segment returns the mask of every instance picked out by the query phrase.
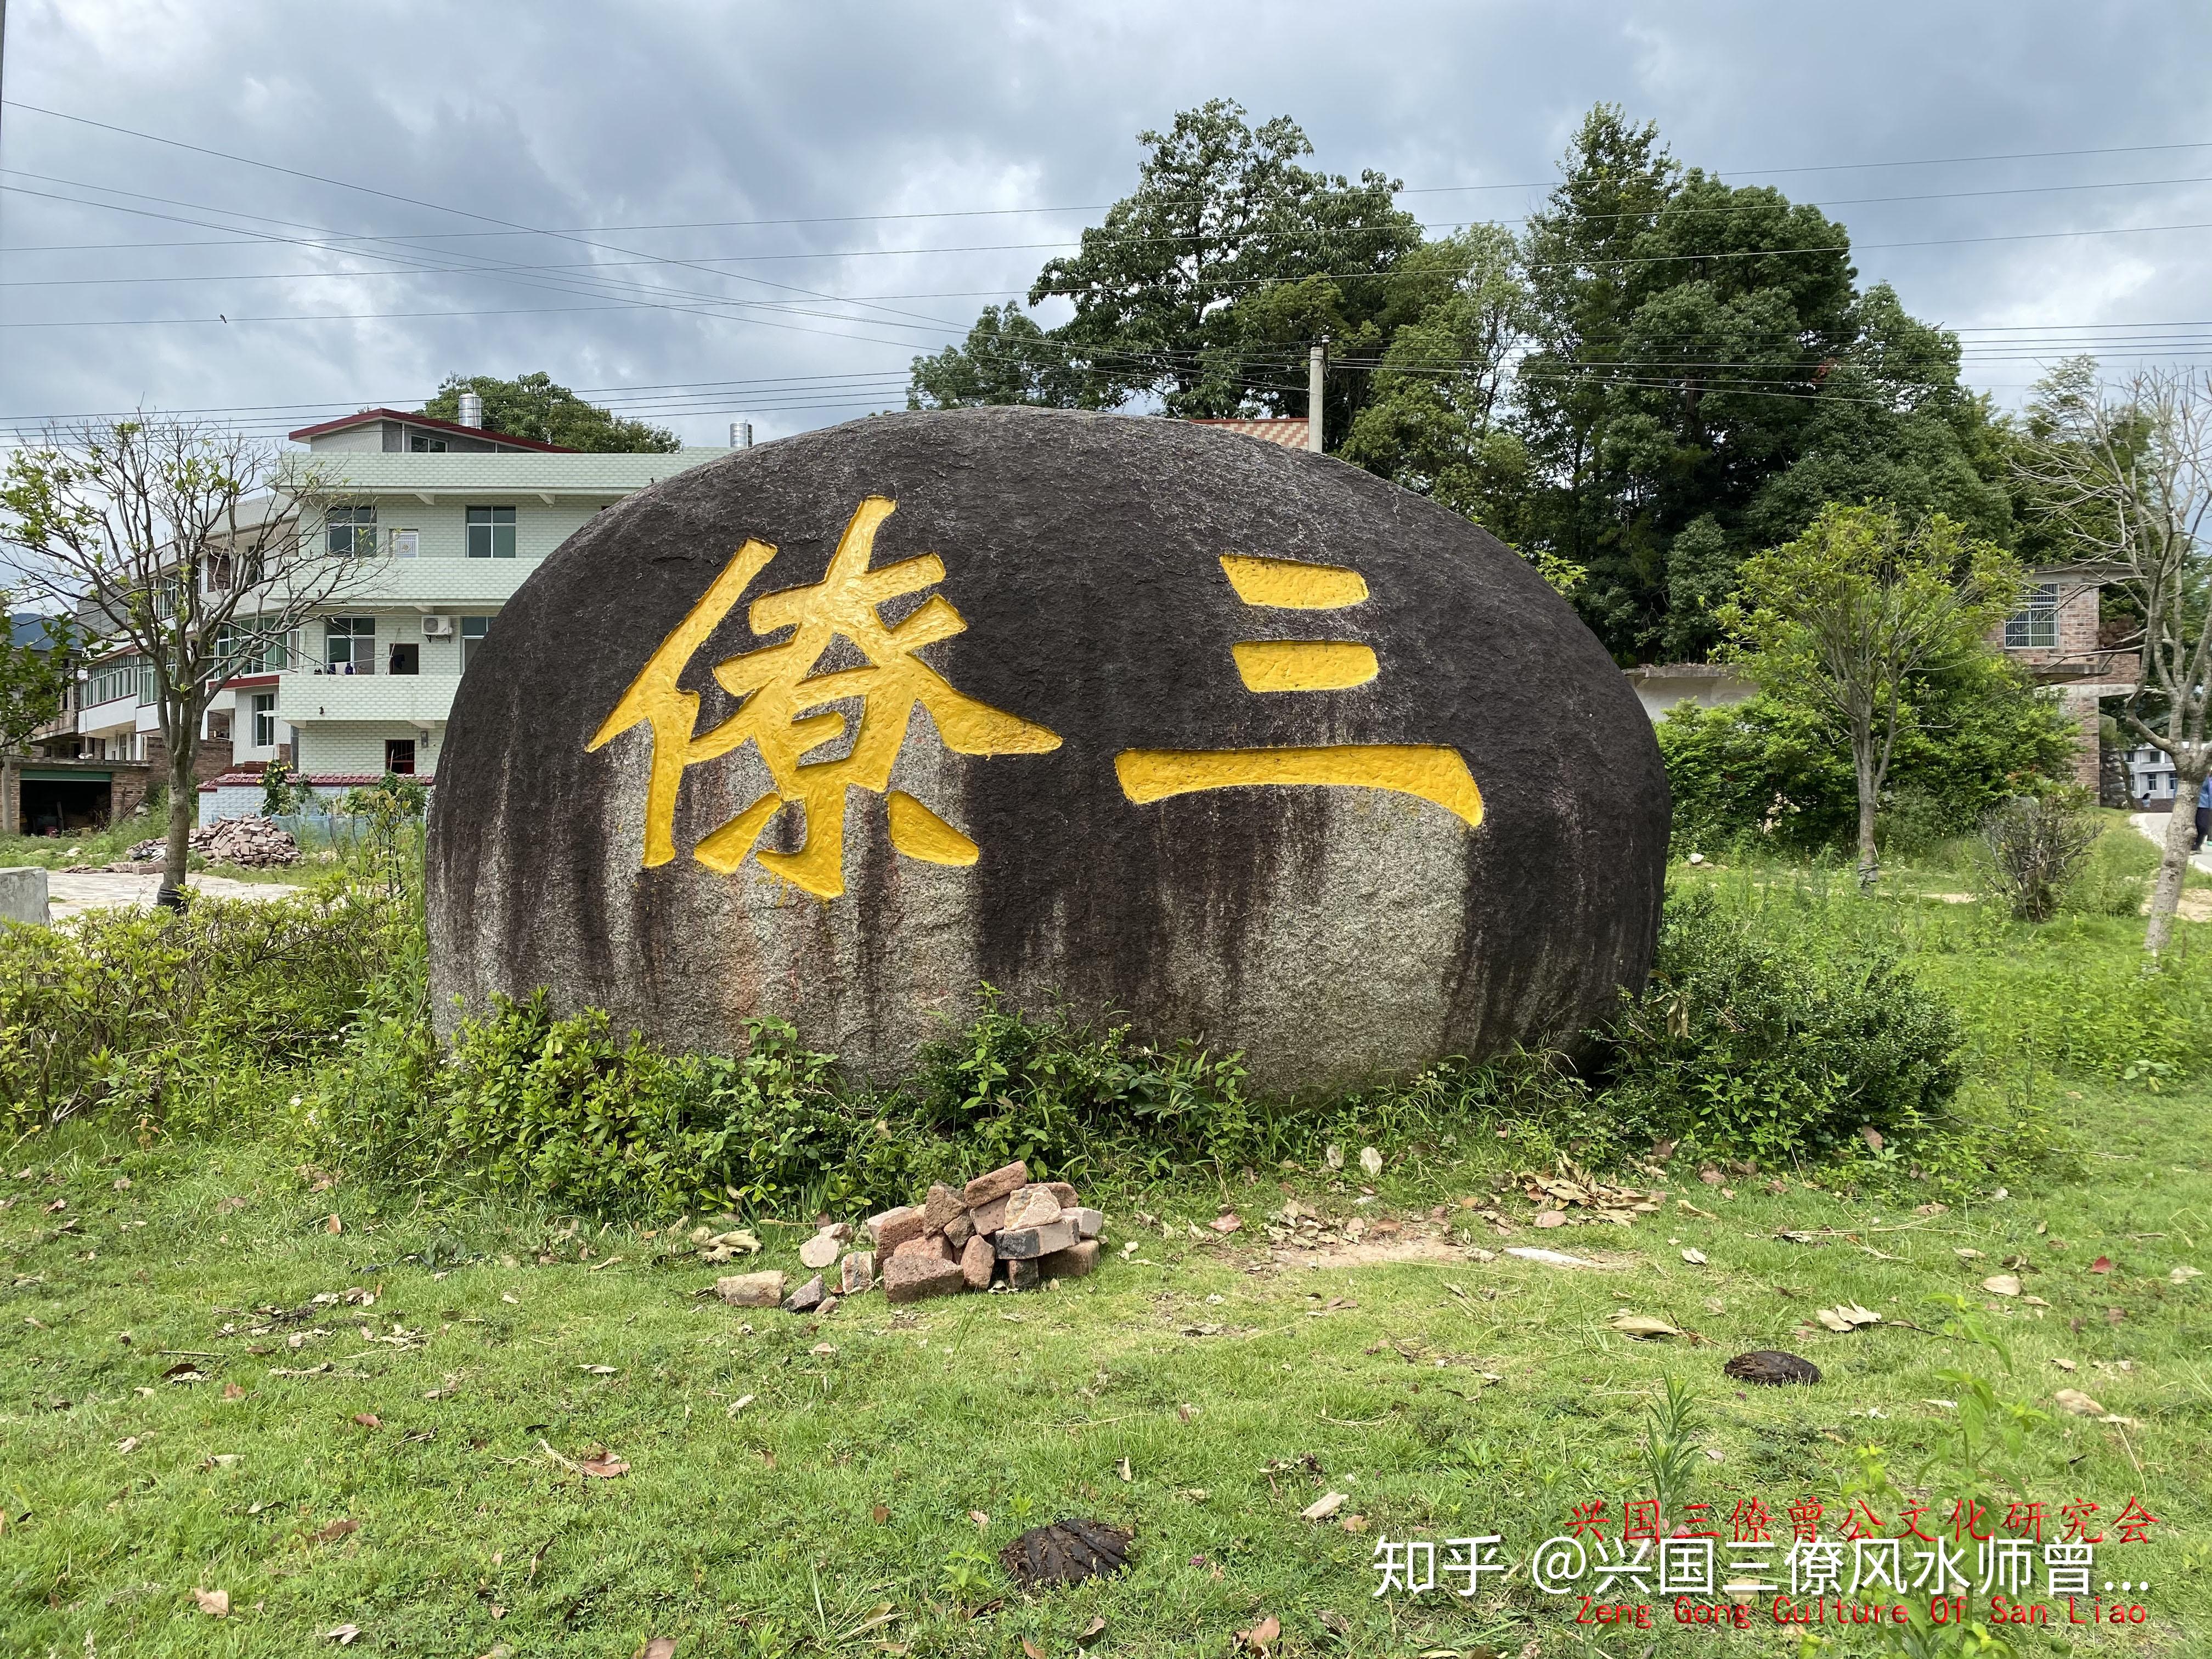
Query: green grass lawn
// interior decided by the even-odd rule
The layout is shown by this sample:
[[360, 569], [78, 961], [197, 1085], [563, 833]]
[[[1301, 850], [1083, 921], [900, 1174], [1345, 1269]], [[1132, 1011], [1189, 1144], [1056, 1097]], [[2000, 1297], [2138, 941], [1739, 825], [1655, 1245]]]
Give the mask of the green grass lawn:
[[[165, 1139], [83, 1125], [17, 1139], [0, 1170], [0, 1650], [10, 1655], [311, 1654], [339, 1647], [408, 1655], [634, 1655], [662, 1636], [685, 1658], [799, 1655], [1228, 1653], [1237, 1632], [1280, 1626], [1271, 1655], [2000, 1652], [1948, 1641], [1915, 1650], [1864, 1628], [1778, 1626], [1763, 1594], [1742, 1630], [1676, 1623], [1671, 1600], [1635, 1591], [1603, 1597], [1651, 1607], [1651, 1628], [1579, 1623], [1580, 1595], [1540, 1593], [1525, 1567], [1577, 1506], [1603, 1499], [1613, 1522], [1665, 1471], [1677, 1516], [1699, 1503], [1722, 1533], [1754, 1500], [1786, 1544], [1791, 1504], [1820, 1498], [1826, 1535], [1862, 1494], [1893, 1534], [1909, 1502], [1946, 1540], [1954, 1498], [2096, 1505], [2106, 1536], [2131, 1498], [2158, 1519], [2145, 1544], [2103, 1546], [2095, 1579], [2149, 1583], [2144, 1626], [2068, 1625], [2065, 1600], [2030, 1591], [2059, 1624], [2006, 1633], [2016, 1652], [2212, 1652], [2211, 1094], [2201, 1054], [2211, 927], [2185, 922], [2154, 996], [2142, 989], [2139, 921], [2089, 908], [2035, 929], [1942, 897], [1961, 878], [1940, 860], [1900, 869], [1875, 901], [1822, 873], [1769, 866], [1697, 873], [1751, 903], [1801, 906], [1806, 927], [1887, 936], [1963, 1011], [1974, 1071], [1961, 1106], [1978, 1127], [1951, 1142], [1783, 1172], [1672, 1165], [1618, 1177], [1667, 1192], [1658, 1213], [1544, 1231], [1511, 1174], [1549, 1159], [1536, 1130], [1480, 1131], [1480, 1152], [1385, 1142], [1374, 1190], [1320, 1164], [1095, 1193], [1109, 1213], [1109, 1264], [1051, 1291], [890, 1307], [875, 1293], [816, 1319], [723, 1306], [675, 1218], [609, 1228], [514, 1201], [456, 1198], [434, 1209], [348, 1176], [327, 1185], [255, 1118], [225, 1138]], [[1132, 1568], [1120, 1577], [1030, 1597], [1003, 1577], [995, 1553], [1023, 1528], [1075, 1514], [1133, 1530]], [[1516, 1570], [1476, 1595], [1378, 1595], [1377, 1546], [1490, 1534]], [[1773, 1346], [1809, 1357], [1826, 1376], [1812, 1389], [1750, 1389], [1723, 1375], [1730, 1355]], [[1323, 1249], [1270, 1244], [1268, 1224], [1294, 1201], [1330, 1224]], [[793, 1269], [809, 1217], [763, 1218], [764, 1264]], [[1664, 1320], [1676, 1334], [1640, 1341], [1611, 1327], [1623, 1311]], [[1838, 1305], [1874, 1310], [1882, 1322], [1839, 1334], [1817, 1318]], [[1688, 1418], [1652, 1428], [1669, 1382], [1689, 1391]], [[1557, 1267], [1502, 1254], [1551, 1248], [1594, 1265]], [[599, 1452], [628, 1467], [604, 1478], [580, 1468]], [[2096, 1416], [2065, 1410], [2061, 1389], [2094, 1398]]]
[[[2172, 1275], [2212, 1258], [2211, 1093], [2067, 1096], [2088, 1151], [2081, 1181], [1939, 1212], [1731, 1176], [1726, 1192], [1674, 1170], [1665, 1209], [1633, 1226], [1447, 1232], [1451, 1259], [1309, 1267], [1271, 1261], [1261, 1220], [1289, 1194], [1334, 1217], [1424, 1221], [1431, 1206], [1490, 1189], [1486, 1170], [1386, 1171], [1372, 1200], [1322, 1170], [1111, 1200], [1114, 1264], [1054, 1291], [889, 1307], [873, 1294], [815, 1320], [701, 1300], [715, 1273], [637, 1231], [579, 1231], [510, 1208], [379, 1217], [373, 1194], [341, 1184], [323, 1193], [254, 1146], [131, 1146], [79, 1133], [59, 1157], [15, 1150], [0, 1229], [6, 1259], [0, 1613], [9, 1653], [310, 1653], [347, 1623], [377, 1652], [629, 1654], [659, 1634], [688, 1654], [1073, 1652], [1077, 1633], [1103, 1617], [1102, 1651], [1212, 1651], [1273, 1613], [1286, 1652], [1571, 1651], [1796, 1653], [1765, 1612], [1741, 1634], [1675, 1625], [1665, 1601], [1650, 1634], [1577, 1626], [1577, 1599], [1539, 1595], [1521, 1575], [1477, 1596], [1376, 1597], [1376, 1541], [1500, 1533], [1513, 1559], [1562, 1528], [1571, 1504], [1641, 1491], [1644, 1408], [1669, 1376], [1697, 1393], [1690, 1497], [1725, 1522], [1738, 1501], [1837, 1500], [1870, 1445], [1942, 1520], [1956, 1482], [1915, 1473], [1957, 1431], [1961, 1368], [2045, 1413], [1990, 1470], [1996, 1487], [2047, 1503], [2141, 1501], [2160, 1522], [2147, 1546], [2106, 1548], [2100, 1573], [2153, 1583], [2148, 1628], [2030, 1637], [2025, 1650], [2204, 1652], [2212, 1617], [2206, 1280]], [[1136, 1533], [1126, 1577], [1027, 1599], [976, 1554], [1061, 1514], [1093, 1514]], [[1729, 1354], [1773, 1345], [1805, 1353], [1826, 1374], [1812, 1389], [1742, 1389], [1720, 1374]], [[1464, 1240], [1556, 1247], [1604, 1263], [1589, 1270], [1466, 1255]], [[1962, 1294], [2012, 1359], [1935, 1331], [1948, 1293]], [[1690, 1337], [1638, 1342], [1607, 1327], [1620, 1309], [1662, 1316]], [[1839, 1302], [1877, 1310], [1887, 1322], [1844, 1335], [1802, 1326]], [[2071, 1385], [2130, 1425], [2069, 1417], [2053, 1397]], [[1227, 1241], [1188, 1236], [1227, 1200], [1247, 1224]], [[765, 1261], [795, 1268], [799, 1229], [770, 1227]], [[629, 1469], [598, 1480], [569, 1467], [603, 1447]], [[1980, 1280], [2016, 1261], [2023, 1297], [1987, 1295]], [[1309, 1523], [1299, 1512], [1330, 1491], [1347, 1496], [1334, 1520]], [[227, 1620], [198, 1611], [194, 1588], [228, 1593]], [[1516, 1193], [1500, 1205], [1518, 1226], [1534, 1207]], [[1862, 1632], [1835, 1650], [1881, 1651]]]

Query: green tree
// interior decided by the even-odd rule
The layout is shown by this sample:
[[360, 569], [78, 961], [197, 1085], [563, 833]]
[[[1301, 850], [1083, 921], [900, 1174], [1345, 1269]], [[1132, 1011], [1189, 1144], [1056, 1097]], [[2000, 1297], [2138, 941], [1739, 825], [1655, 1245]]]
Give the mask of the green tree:
[[1590, 571], [1577, 602], [1607, 646], [1623, 659], [1703, 658], [1719, 642], [1715, 613], [1746, 553], [1796, 536], [1826, 501], [1887, 501], [1913, 516], [1940, 511], [1995, 540], [2009, 534], [2000, 441], [1985, 404], [1959, 388], [1956, 339], [1912, 320], [1886, 286], [1859, 295], [1844, 227], [1768, 188], [1739, 188], [1667, 156], [1652, 126], [1632, 127], [1618, 109], [1601, 105], [1584, 121], [1548, 208], [1532, 221], [1527, 258], [1538, 325], [1516, 390], [1536, 482], [1527, 508], [1530, 539]]
[[1391, 339], [1374, 370], [1365, 403], [1340, 447], [1343, 458], [1436, 501], [1513, 544], [1521, 541], [1529, 466], [1525, 444], [1507, 422], [1510, 357], [1525, 339], [1532, 318], [1515, 238], [1498, 226], [1476, 226], [1410, 252], [1392, 273]]
[[423, 407], [423, 414], [452, 422], [458, 418], [461, 393], [474, 392], [483, 399], [485, 428], [501, 434], [592, 453], [666, 453], [680, 448], [680, 441], [672, 431], [617, 416], [588, 403], [543, 372], [532, 372], [510, 380], [486, 375], [449, 375]]
[[[1422, 241], [1419, 222], [1394, 205], [1397, 183], [1370, 171], [1356, 182], [1303, 166], [1313, 147], [1288, 117], [1251, 126], [1241, 105], [1219, 99], [1178, 114], [1167, 132], [1146, 131], [1138, 188], [1083, 234], [1079, 252], [1048, 263], [1028, 294], [1030, 307], [1065, 299], [1074, 315], [1059, 328], [1033, 335], [991, 307], [964, 347], [916, 360], [909, 405], [939, 407], [949, 397], [1103, 408], [1156, 397], [1173, 416], [1201, 416], [1306, 413], [1305, 355], [1310, 343], [1326, 333], [1340, 366], [1330, 379], [1328, 429], [1346, 430], [1395, 323], [1389, 274]], [[1034, 367], [1014, 368], [1029, 353]]]
[[1860, 879], [1870, 884], [1878, 874], [1876, 811], [1900, 738], [1911, 725], [1910, 690], [1917, 678], [1958, 669], [1993, 650], [1987, 636], [2016, 605], [2022, 585], [2021, 568], [2005, 552], [1939, 513], [1911, 529], [1887, 506], [1830, 503], [1793, 542], [1751, 556], [1740, 568], [1740, 596], [1718, 614], [1734, 658], [1771, 696], [1819, 711], [1843, 732], [1852, 760]]
[[933, 356], [913, 358], [908, 408], [920, 410], [1014, 404], [1061, 408], [1082, 407], [1087, 389], [1084, 377], [1067, 367], [1064, 350], [1014, 301], [1002, 306], [987, 305], [961, 347], [947, 347]]
[[0, 588], [0, 613], [10, 624], [0, 636], [0, 754], [21, 752], [34, 733], [58, 714], [76, 669], [76, 650], [82, 636], [70, 618], [64, 614], [15, 614], [15, 594]]

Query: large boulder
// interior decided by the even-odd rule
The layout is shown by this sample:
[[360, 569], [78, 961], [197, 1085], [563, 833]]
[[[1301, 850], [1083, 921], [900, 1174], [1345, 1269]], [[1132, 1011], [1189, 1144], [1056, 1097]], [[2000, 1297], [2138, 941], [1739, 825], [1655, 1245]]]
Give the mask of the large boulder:
[[860, 1077], [887, 1080], [974, 1006], [979, 987], [1125, 1016], [1145, 1038], [1244, 1050], [1257, 1089], [1335, 1090], [1520, 1043], [1572, 1039], [1646, 976], [1661, 901], [1669, 800], [1652, 730], [1626, 678], [1565, 604], [1516, 556], [1465, 520], [1339, 461], [1165, 419], [999, 409], [878, 416], [761, 447], [680, 475], [599, 514], [527, 579], [473, 662], [453, 709], [431, 821], [429, 910], [436, 1006], [444, 1012], [546, 985], [561, 1010], [597, 1006], [669, 1046], [734, 1051], [751, 1017], [780, 1016]]

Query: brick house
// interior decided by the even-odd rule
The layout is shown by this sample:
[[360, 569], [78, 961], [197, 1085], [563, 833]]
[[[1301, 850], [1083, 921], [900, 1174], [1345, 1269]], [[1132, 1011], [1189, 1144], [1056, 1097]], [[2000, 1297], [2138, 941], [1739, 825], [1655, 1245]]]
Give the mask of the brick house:
[[2100, 699], [2128, 696], [2141, 681], [2141, 658], [2136, 649], [2107, 647], [2101, 630], [2100, 587], [2126, 574], [2122, 566], [2077, 564], [2032, 568], [2024, 604], [1994, 632], [1991, 641], [2035, 683], [2052, 693], [2082, 733], [2074, 772], [2075, 781], [2094, 791], [2099, 787], [2100, 773]]

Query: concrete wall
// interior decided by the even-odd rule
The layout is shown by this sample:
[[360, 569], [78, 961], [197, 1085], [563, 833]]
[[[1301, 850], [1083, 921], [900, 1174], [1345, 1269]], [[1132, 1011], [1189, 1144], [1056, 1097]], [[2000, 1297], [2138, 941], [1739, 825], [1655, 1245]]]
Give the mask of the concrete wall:
[[416, 744], [416, 769], [418, 775], [434, 773], [443, 726], [430, 732], [404, 723], [360, 722], [316, 722], [298, 728], [295, 768], [307, 775], [380, 775], [385, 769], [385, 741], [388, 738], [411, 738]]
[[48, 874], [40, 866], [0, 868], [0, 923], [25, 923], [45, 925], [48, 921]]

